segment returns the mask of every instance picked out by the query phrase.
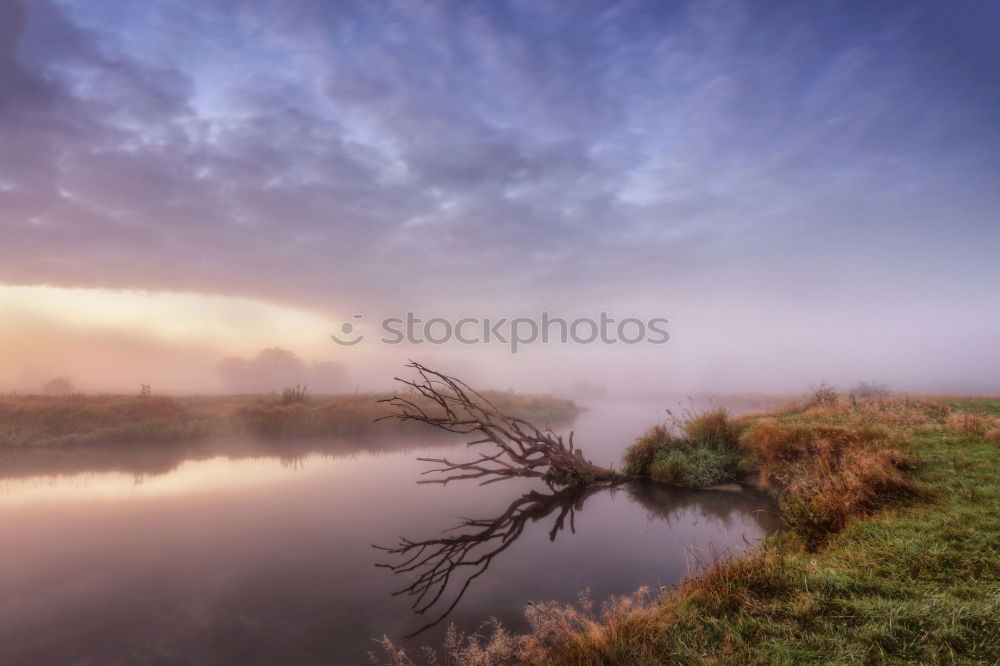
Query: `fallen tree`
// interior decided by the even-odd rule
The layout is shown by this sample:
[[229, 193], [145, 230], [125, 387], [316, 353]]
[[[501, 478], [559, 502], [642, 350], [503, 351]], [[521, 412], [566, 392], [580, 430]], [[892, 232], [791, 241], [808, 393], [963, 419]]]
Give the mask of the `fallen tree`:
[[477, 460], [458, 462], [443, 458], [422, 458], [418, 460], [441, 465], [424, 474], [443, 473], [443, 478], [421, 481], [425, 483], [444, 483], [460, 479], [486, 478], [483, 484], [514, 477], [542, 477], [552, 485], [581, 485], [619, 480], [620, 475], [612, 469], [596, 465], [584, 457], [582, 451], [574, 446], [572, 430], [566, 440], [547, 427], [543, 430], [525, 420], [504, 415], [484, 396], [460, 380], [432, 370], [415, 361], [407, 365], [419, 373], [417, 380], [395, 379], [410, 389], [407, 395], [397, 394], [383, 401], [395, 407], [395, 413], [386, 417], [407, 421], [418, 421], [449, 432], [478, 437], [468, 443], [468, 447], [485, 446], [491, 449], [489, 453], [479, 450]]

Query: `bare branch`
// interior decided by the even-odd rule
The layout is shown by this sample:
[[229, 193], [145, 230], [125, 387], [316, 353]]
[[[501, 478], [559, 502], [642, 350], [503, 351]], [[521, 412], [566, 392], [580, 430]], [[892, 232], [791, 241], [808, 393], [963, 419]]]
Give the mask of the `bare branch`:
[[394, 418], [404, 421], [418, 421], [446, 431], [465, 435], [478, 434], [467, 446], [493, 445], [497, 452], [493, 454], [481, 454], [477, 460], [457, 462], [444, 459], [422, 459], [442, 466], [428, 472], [446, 474], [444, 478], [426, 482], [447, 483], [448, 481], [494, 475], [502, 477], [543, 477], [554, 484], [581, 484], [615, 479], [618, 475], [612, 470], [597, 466], [583, 456], [582, 451], [574, 448], [572, 432], [568, 444], [549, 428], [542, 430], [525, 420], [502, 414], [490, 400], [460, 380], [434, 371], [412, 360], [407, 366], [415, 369], [419, 375], [417, 380], [395, 379], [412, 391], [409, 396], [396, 395], [383, 401], [396, 408], [396, 413], [382, 418]]

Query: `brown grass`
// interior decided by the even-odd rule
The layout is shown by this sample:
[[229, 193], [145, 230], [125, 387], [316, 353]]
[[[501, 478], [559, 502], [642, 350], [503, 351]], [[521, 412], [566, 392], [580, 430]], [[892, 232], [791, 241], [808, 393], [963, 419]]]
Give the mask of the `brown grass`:
[[[781, 419], [773, 417], [756, 419], [740, 441], [747, 453], [748, 465], [756, 470], [756, 484], [772, 492], [779, 498], [788, 524], [810, 550], [817, 548], [854, 518], [870, 515], [888, 503], [918, 495], [918, 490], [906, 474], [917, 462], [902, 434], [905, 428], [925, 425], [928, 419], [925, 407], [908, 399], [873, 398], [851, 404], [839, 402], [802, 408], [798, 417], [789, 417], [787, 410]], [[939, 406], [933, 406], [931, 414], [940, 414]]]
[[[418, 662], [386, 637], [379, 641], [382, 648], [382, 655], [371, 654], [371, 662], [391, 666], [413, 666], [417, 663], [432, 665], [446, 664], [450, 666], [488, 666], [534, 664], [598, 665], [612, 663], [634, 663], [620, 660], [626, 651], [634, 658], [640, 640], [663, 626], [658, 599], [645, 587], [633, 594], [611, 597], [597, 608], [586, 590], [580, 594], [576, 603], [541, 602], [529, 604], [525, 611], [530, 631], [521, 635], [511, 634], [495, 617], [487, 621], [476, 631], [470, 634], [458, 632], [454, 625], [449, 627], [442, 648], [443, 657], [428, 648], [422, 648]], [[653, 645], [649, 645], [651, 657]]]
[[532, 603], [525, 611], [531, 632], [520, 638], [517, 657], [527, 663], [546, 663], [551, 655], [558, 654], [563, 663], [582, 664], [602, 664], [616, 661], [623, 646], [632, 644], [640, 637], [648, 635], [660, 624], [657, 599], [644, 586], [632, 595], [610, 596], [597, 610], [587, 591], [581, 594], [576, 604], [562, 604], [555, 602]]
[[760, 603], [782, 597], [792, 583], [793, 573], [786, 557], [774, 549], [754, 548], [743, 554], [721, 552], [713, 549], [706, 561], [699, 561], [690, 576], [684, 580], [670, 599], [685, 611], [697, 614], [709, 613], [717, 615], [729, 615], [741, 612], [754, 612]]
[[[885, 637], [902, 630], [888, 609], [926, 574], [923, 557], [910, 557], [913, 540], [928, 530], [938, 530], [933, 539], [949, 538], [956, 528], [939, 502], [926, 503], [935, 510], [894, 512], [895, 519], [860, 523], [862, 518], [926, 493], [910, 473], [919, 463], [912, 441], [920, 441], [921, 451], [942, 455], [939, 442], [972, 442], [999, 430], [991, 414], [970, 408], [956, 409], [941, 401], [878, 397], [814, 405], [791, 405], [766, 415], [743, 417], [733, 431], [714, 422], [713, 432], [743, 431], [740, 444], [748, 463], [756, 470], [757, 482], [781, 499], [787, 520], [799, 540], [784, 537], [734, 557], [713, 553], [707, 562], [698, 562], [692, 575], [657, 601], [644, 589], [631, 596], [612, 598], [597, 611], [587, 595], [574, 604], [533, 603], [526, 610], [531, 632], [513, 636], [493, 620], [473, 636], [451, 634], [443, 662], [426, 652], [427, 663], [470, 664], [558, 664], [733, 663], [747, 661], [750, 654], [779, 654], [788, 664], [853, 640], [843, 654], [864, 662], [889, 647], [902, 653], [931, 655], [978, 654], [984, 646], [978, 619], [961, 620], [961, 632], [953, 620], [914, 628], [916, 638], [896, 646]], [[647, 432], [650, 440], [686, 439], [692, 433], [662, 426]], [[826, 547], [830, 537], [854, 522], [854, 542]], [[864, 574], [877, 565], [894, 577], [891, 583]], [[961, 606], [971, 618], [992, 617], [992, 610]], [[634, 464], [651, 455], [652, 446], [633, 447]], [[914, 592], [918, 599], [941, 586], [936, 578], [926, 581], [930, 591]], [[924, 618], [919, 602], [904, 611]], [[952, 576], [953, 564], [948, 566], [934, 576]], [[878, 637], [879, 647], [873, 648], [866, 632]], [[766, 636], [772, 641], [764, 650], [757, 638]], [[967, 583], [967, 576], [958, 572], [955, 585]], [[952, 541], [939, 541], [938, 549], [957, 545]], [[953, 468], [938, 479], [955, 479]], [[823, 637], [823, 649], [810, 636]], [[866, 563], [859, 568], [849, 563], [857, 559]], [[903, 554], [886, 559], [885, 551]]]
[[984, 437], [992, 431], [995, 432], [1000, 428], [1000, 419], [986, 415], [964, 412], [955, 412], [948, 416], [946, 422], [947, 427], [960, 432], [969, 437]]
[[[282, 395], [210, 396], [68, 395], [62, 396], [0, 395], [0, 450], [27, 447], [60, 447], [123, 443], [179, 441], [215, 436], [246, 436], [274, 439], [298, 437], [346, 436], [414, 429], [413, 424], [402, 424], [393, 420], [375, 423], [376, 419], [392, 414], [391, 406], [378, 401], [391, 396], [387, 394], [310, 395], [300, 392], [293, 401]], [[487, 392], [487, 396], [505, 413], [542, 423], [564, 424], [580, 412], [574, 402], [547, 396], [519, 395], [507, 392]]]

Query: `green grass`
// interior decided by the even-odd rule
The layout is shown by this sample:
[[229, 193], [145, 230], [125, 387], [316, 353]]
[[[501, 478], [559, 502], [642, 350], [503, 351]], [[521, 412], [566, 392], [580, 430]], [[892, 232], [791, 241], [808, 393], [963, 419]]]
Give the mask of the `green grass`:
[[699, 415], [690, 415], [686, 418], [673, 418], [671, 423], [654, 426], [640, 437], [626, 452], [623, 459], [623, 468], [626, 474], [635, 477], [647, 477], [659, 482], [690, 488], [702, 488], [735, 480], [741, 473], [740, 437], [746, 426], [731, 419], [724, 409], [714, 409]]
[[649, 475], [654, 481], [692, 488], [704, 488], [734, 480], [738, 474], [740, 458], [732, 453], [701, 446], [697, 446], [686, 450], [664, 450], [657, 453], [649, 467]]
[[696, 662], [714, 659], [730, 663], [871, 663], [875, 662], [994, 663], [1000, 659], [1000, 516], [1000, 450], [995, 443], [970, 441], [951, 435], [924, 435], [912, 444], [925, 463], [918, 478], [936, 497], [916, 506], [896, 508], [850, 524], [818, 554], [788, 552], [779, 541], [768, 546], [785, 564], [771, 591], [752, 597], [739, 587], [733, 593], [745, 601], [732, 611], [713, 609], [712, 601], [688, 600], [672, 636], [662, 636], [658, 660], [669, 655]]
[[[920, 427], [904, 429], [912, 450], [922, 463], [911, 475], [924, 492], [922, 500], [891, 506], [871, 516], [852, 520], [817, 553], [804, 552], [787, 534], [776, 537], [747, 557], [715, 563], [652, 611], [656, 621], [639, 632], [620, 631], [612, 644], [584, 638], [535, 655], [540, 663], [718, 663], [722, 664], [877, 663], [1000, 663], [1000, 444], [942, 427], [943, 416]], [[1000, 403], [954, 402], [951, 407], [986, 415], [1000, 415]]]
[[[925, 401], [879, 399], [860, 405], [798, 406], [751, 418], [767, 436], [749, 434], [752, 454], [785, 480], [770, 489], [776, 492], [807, 492], [796, 486], [795, 471], [811, 480], [844, 481], [815, 491], [827, 499], [863, 497], [843, 509], [844, 523], [826, 534], [815, 553], [806, 549], [800, 535], [784, 531], [740, 557], [718, 557], [657, 602], [641, 591], [629, 604], [615, 599], [599, 615], [586, 605], [545, 604], [544, 618], [528, 610], [533, 631], [523, 636], [479, 639], [483, 647], [501, 656], [464, 660], [462, 646], [448, 648], [450, 663], [603, 664], [863, 664], [875, 663], [1000, 664], [1000, 440], [992, 434], [1000, 420], [1000, 402], [967, 400]], [[900, 494], [879, 481], [897, 476], [918, 492]], [[882, 476], [857, 476], [857, 460], [868, 461]], [[884, 452], [906, 452], [910, 463], [898, 468]], [[967, 414], [979, 417], [970, 427]]]

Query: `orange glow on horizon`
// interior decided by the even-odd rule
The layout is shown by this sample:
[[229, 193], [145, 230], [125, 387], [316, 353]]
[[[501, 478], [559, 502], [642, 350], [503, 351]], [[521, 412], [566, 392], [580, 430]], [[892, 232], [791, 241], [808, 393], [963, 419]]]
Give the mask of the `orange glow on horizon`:
[[0, 286], [0, 389], [36, 390], [41, 381], [66, 374], [83, 390], [118, 390], [142, 381], [167, 390], [217, 390], [216, 362], [227, 356], [253, 356], [268, 346], [288, 349], [310, 361], [336, 359], [338, 348], [326, 337], [341, 322], [316, 312], [251, 299], [178, 292], [151, 292], [35, 286]]

